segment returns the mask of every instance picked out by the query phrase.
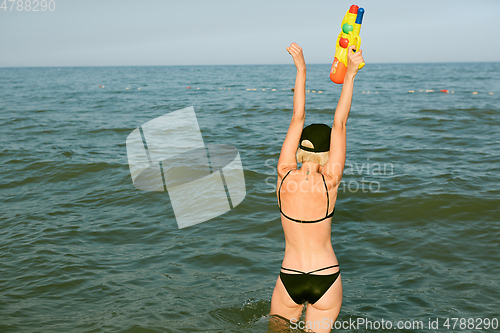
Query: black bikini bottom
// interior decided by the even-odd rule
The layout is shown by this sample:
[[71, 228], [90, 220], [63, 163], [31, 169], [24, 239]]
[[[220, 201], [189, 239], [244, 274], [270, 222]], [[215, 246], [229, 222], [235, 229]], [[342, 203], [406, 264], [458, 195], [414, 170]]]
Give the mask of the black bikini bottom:
[[340, 274], [340, 270], [335, 273], [327, 275], [315, 275], [310, 273], [312, 273], [328, 269], [329, 268], [338, 267], [339, 265], [333, 265], [309, 272], [304, 272], [296, 270], [284, 268], [280, 269], [299, 273], [301, 274], [292, 274], [280, 272], [280, 278], [288, 293], [292, 299], [296, 304], [302, 304], [306, 302], [313, 304], [320, 299], [337, 279]]

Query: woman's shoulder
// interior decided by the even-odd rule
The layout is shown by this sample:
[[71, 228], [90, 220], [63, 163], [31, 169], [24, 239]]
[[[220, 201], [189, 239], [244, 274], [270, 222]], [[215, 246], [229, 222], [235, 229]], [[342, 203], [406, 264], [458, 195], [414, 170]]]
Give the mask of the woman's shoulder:
[[324, 180], [327, 187], [328, 191], [338, 188], [339, 184], [334, 177], [326, 173], [320, 172]]
[[293, 168], [291, 167], [278, 167], [277, 171], [280, 179], [283, 179], [291, 173], [297, 170], [294, 166]]

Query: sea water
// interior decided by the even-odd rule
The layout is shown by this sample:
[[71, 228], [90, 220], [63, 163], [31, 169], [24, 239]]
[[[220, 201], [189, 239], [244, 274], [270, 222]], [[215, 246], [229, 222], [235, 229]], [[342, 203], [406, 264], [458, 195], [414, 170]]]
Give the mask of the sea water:
[[[291, 118], [295, 68], [290, 65], [248, 66], [0, 68], [0, 332], [266, 332], [270, 301], [284, 252], [284, 237], [275, 193], [279, 152]], [[338, 321], [422, 321], [425, 325], [439, 318], [440, 332], [447, 318], [500, 319], [500, 171], [500, 63], [451, 64], [368, 64], [357, 75], [347, 131], [347, 161], [332, 224], [332, 243], [341, 267], [344, 297]], [[178, 229], [168, 193], [139, 191], [133, 185], [127, 160], [126, 137], [137, 127], [160, 116], [193, 105], [205, 144], [230, 144], [238, 149], [244, 170], [246, 196], [242, 203], [217, 218], [183, 229]], [[331, 125], [341, 87], [329, 81], [329, 64], [308, 65], [306, 123], [323, 122]], [[348, 331], [371, 331], [363, 326]], [[475, 331], [478, 326], [470, 326], [463, 331]]]

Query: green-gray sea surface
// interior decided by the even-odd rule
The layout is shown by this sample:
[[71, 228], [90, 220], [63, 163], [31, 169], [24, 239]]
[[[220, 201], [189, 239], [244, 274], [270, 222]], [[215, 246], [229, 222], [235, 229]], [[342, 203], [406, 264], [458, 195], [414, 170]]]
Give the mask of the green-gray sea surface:
[[[0, 332], [266, 332], [270, 301], [284, 252], [284, 239], [275, 192], [277, 159], [291, 116], [295, 67], [284, 65], [254, 66], [0, 68]], [[500, 63], [458, 64], [369, 64], [358, 74], [348, 126], [347, 162], [332, 224], [332, 242], [342, 270], [344, 296], [339, 321], [364, 319], [392, 321], [440, 319], [440, 326], [446, 318], [500, 318], [500, 134]], [[246, 184], [246, 198], [237, 207], [212, 220], [184, 229], [178, 229], [167, 192], [144, 192], [134, 188], [129, 171], [125, 141], [131, 131], [149, 120], [188, 106], [194, 106], [205, 144], [231, 144], [240, 151]], [[308, 66], [307, 123], [320, 122], [331, 123], [341, 87], [328, 81], [330, 64]], [[442, 327], [437, 331], [480, 331], [473, 328], [447, 330]]]

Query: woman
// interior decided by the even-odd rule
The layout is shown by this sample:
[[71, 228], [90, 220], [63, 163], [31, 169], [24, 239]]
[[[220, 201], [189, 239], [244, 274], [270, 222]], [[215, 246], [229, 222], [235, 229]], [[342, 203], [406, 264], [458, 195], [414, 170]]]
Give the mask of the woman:
[[[353, 46], [349, 48], [347, 70], [340, 98], [336, 109], [332, 128], [324, 124], [313, 124], [304, 128], [306, 67], [302, 50], [295, 42], [286, 49], [292, 55], [297, 71], [294, 93], [292, 119], [283, 144], [278, 164], [278, 182], [277, 193], [286, 245], [281, 271], [272, 296], [270, 314], [290, 320], [291, 324], [318, 332], [329, 332], [340, 311], [342, 300], [342, 289], [339, 265], [331, 244], [331, 225], [337, 194], [344, 167], [346, 155], [346, 124], [351, 105], [354, 79], [357, 73], [359, 64], [363, 62], [362, 51], [356, 53]], [[307, 301], [305, 323], [296, 323]], [[301, 169], [297, 169], [297, 163], [302, 163]]]

